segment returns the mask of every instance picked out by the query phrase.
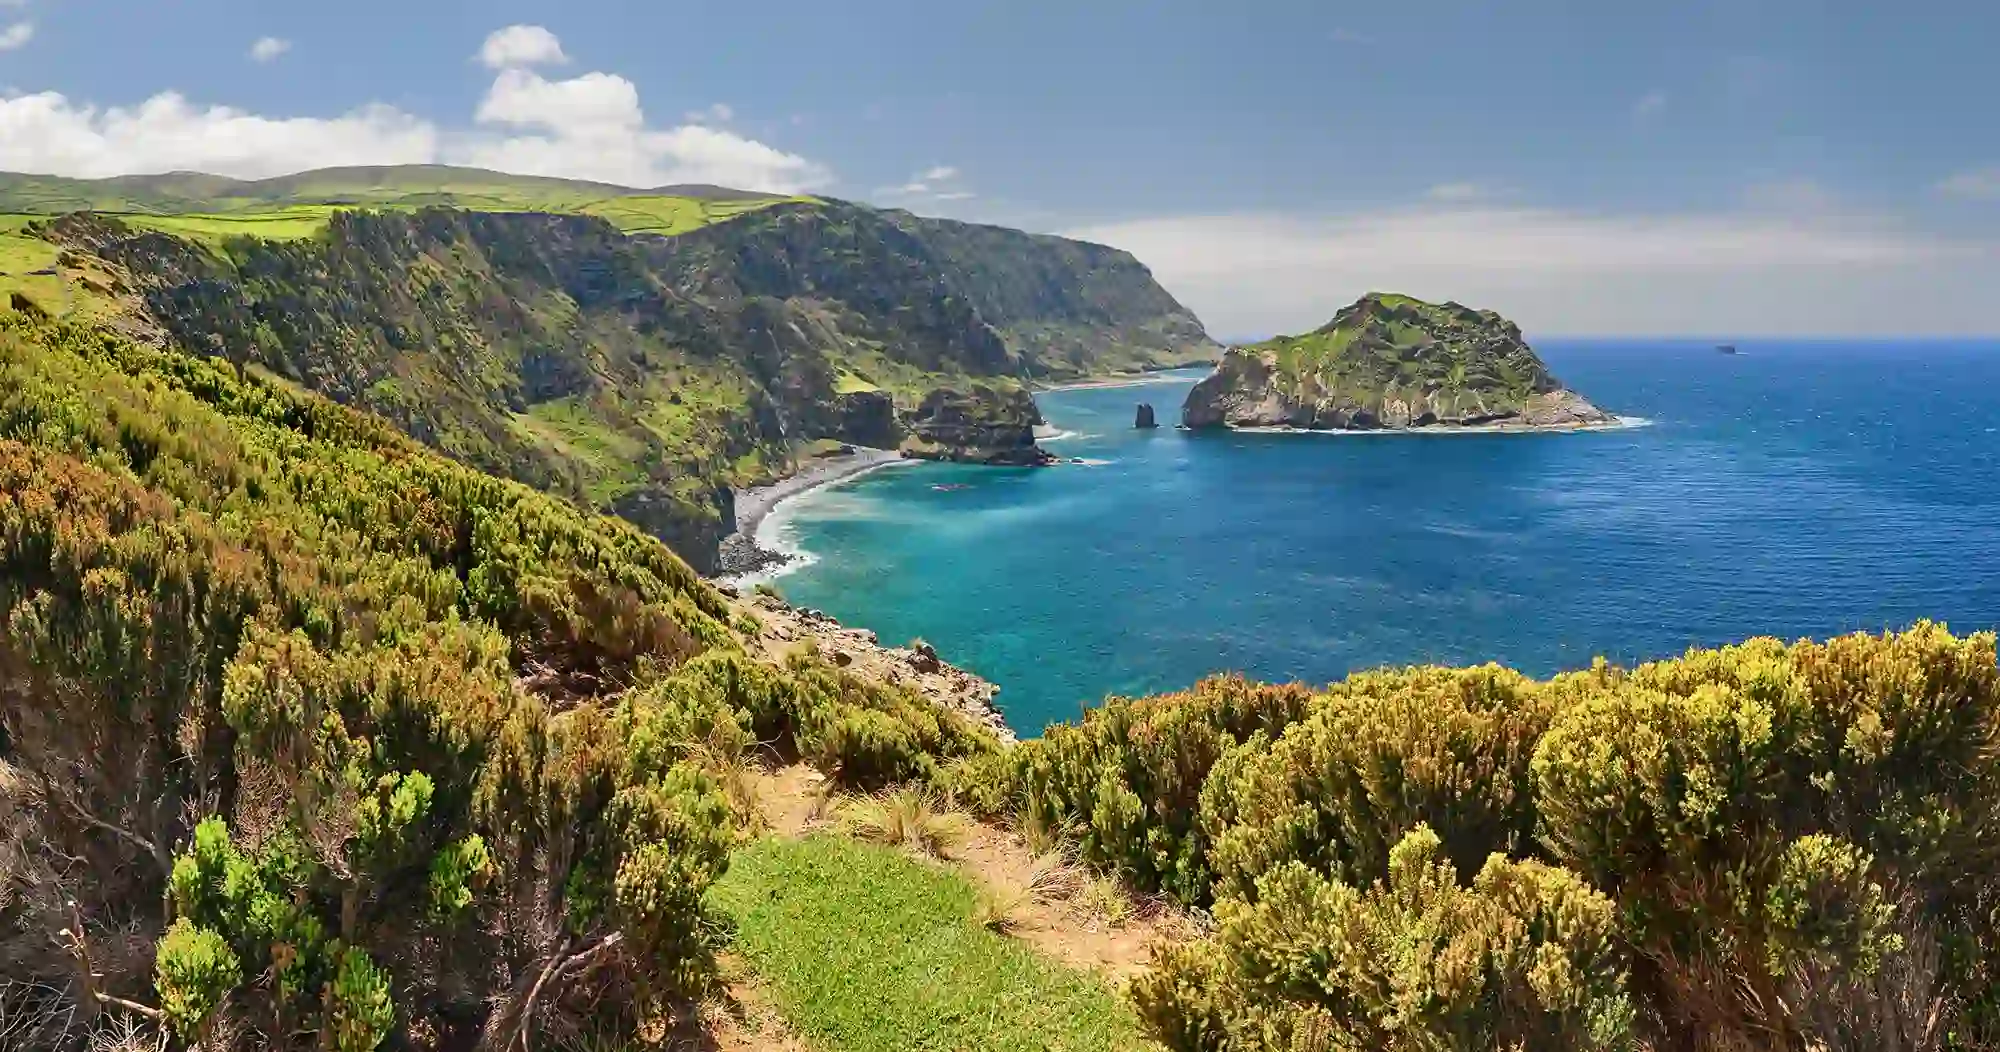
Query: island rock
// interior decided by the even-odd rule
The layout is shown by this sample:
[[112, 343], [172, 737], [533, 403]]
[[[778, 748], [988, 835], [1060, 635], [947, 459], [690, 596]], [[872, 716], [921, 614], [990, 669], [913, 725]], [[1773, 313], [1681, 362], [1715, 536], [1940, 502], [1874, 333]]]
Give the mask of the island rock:
[[943, 387], [931, 390], [903, 420], [908, 436], [901, 445], [902, 453], [915, 458], [998, 465], [1031, 466], [1045, 465], [1055, 459], [1036, 444], [1035, 429], [1043, 420], [1028, 390], [1014, 386], [971, 384], [962, 389]]
[[1151, 404], [1141, 403], [1137, 406], [1135, 429], [1154, 429], [1158, 427], [1154, 408]]
[[1406, 296], [1371, 293], [1338, 313], [1330, 323], [1316, 331], [1228, 350], [1216, 371], [1191, 390], [1183, 409], [1183, 425], [1192, 429], [1248, 427], [1361, 430], [1483, 426], [1543, 430], [1580, 428], [1612, 423], [1617, 419], [1562, 385], [1524, 340], [1518, 327], [1497, 314], [1452, 303], [1432, 304]]

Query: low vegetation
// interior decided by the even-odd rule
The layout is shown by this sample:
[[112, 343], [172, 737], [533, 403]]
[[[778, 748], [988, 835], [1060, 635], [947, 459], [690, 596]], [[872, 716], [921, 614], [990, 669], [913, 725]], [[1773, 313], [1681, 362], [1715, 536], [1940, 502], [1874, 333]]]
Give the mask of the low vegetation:
[[729, 873], [710, 891], [710, 901], [734, 920], [736, 946], [771, 988], [793, 1031], [822, 1052], [902, 1052], [921, 1049], [1042, 1050], [1131, 1050], [1145, 1047], [1131, 1011], [1099, 978], [1055, 963], [981, 924], [979, 891], [964, 878], [896, 850], [823, 834], [796, 841], [768, 840], [736, 854]]
[[502, 1046], [561, 1017], [632, 1035], [657, 1030], [712, 985], [717, 926], [701, 902], [738, 836], [727, 768], [750, 739], [803, 755], [857, 789], [925, 777], [998, 749], [991, 737], [905, 693], [803, 661], [778, 669], [745, 656], [732, 609], [663, 546], [626, 525], [432, 455], [379, 421], [236, 368], [9, 311], [0, 315], [0, 879], [0, 969], [11, 980], [0, 1018], [29, 1014], [44, 1031], [61, 1021], [72, 1049], [123, 1026], [170, 1034], [180, 1047], [374, 1049], [392, 1040], [429, 1047]]
[[1790, 644], [1764, 639], [1626, 670], [1606, 665], [1540, 682], [1497, 667], [1367, 672], [1311, 695], [1222, 679], [1184, 695], [1113, 703], [980, 769], [974, 796], [1077, 833], [1092, 859], [1215, 914], [1214, 938], [1167, 949], [1134, 991], [1148, 1028], [1172, 1049], [1988, 1049], [2000, 1042], [2000, 859], [1990, 835], [2000, 817], [2000, 680], [1991, 633], [1959, 638], [1927, 623], [1903, 633]]

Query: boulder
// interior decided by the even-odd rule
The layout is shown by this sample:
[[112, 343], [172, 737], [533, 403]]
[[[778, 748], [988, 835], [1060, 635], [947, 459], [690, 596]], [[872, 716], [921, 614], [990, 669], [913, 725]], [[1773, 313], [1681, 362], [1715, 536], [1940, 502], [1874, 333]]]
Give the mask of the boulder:
[[1154, 407], [1147, 403], [1140, 403], [1137, 407], [1135, 425], [1136, 429], [1154, 429], [1158, 427]]

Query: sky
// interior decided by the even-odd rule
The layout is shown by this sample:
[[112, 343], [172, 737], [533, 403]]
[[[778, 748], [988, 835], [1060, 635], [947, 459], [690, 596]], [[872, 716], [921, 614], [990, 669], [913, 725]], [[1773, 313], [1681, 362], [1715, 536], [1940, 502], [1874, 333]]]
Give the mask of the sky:
[[443, 162], [650, 186], [693, 181], [832, 196], [1103, 241], [1132, 251], [1221, 338], [1242, 339], [1315, 327], [1366, 290], [1390, 290], [1496, 309], [1538, 335], [1951, 335], [2000, 333], [2000, 95], [2000, 6], [1983, 0], [1712, 0], [1697, 2], [1200, 0], [769, 0], [757, 5], [699, 0], [276, 3], [254, 0], [0, 0], [0, 170], [91, 176], [192, 169], [251, 178], [338, 164]]

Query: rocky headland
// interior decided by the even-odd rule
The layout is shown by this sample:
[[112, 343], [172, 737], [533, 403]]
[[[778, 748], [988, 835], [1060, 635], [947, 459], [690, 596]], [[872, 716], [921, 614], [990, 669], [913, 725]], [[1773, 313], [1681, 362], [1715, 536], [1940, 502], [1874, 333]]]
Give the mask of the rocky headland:
[[1452, 303], [1434, 304], [1399, 295], [1371, 293], [1338, 313], [1329, 324], [1313, 332], [1228, 350], [1216, 371], [1192, 389], [1182, 409], [1185, 428], [1288, 428], [1326, 430], [1388, 430], [1453, 427], [1531, 430], [1579, 429], [1616, 423], [1616, 418], [1562, 385], [1529, 346], [1516, 325], [1497, 314]]
[[768, 589], [744, 592], [726, 584], [720, 586], [736, 606], [752, 615], [759, 627], [755, 640], [768, 657], [781, 663], [802, 651], [874, 681], [910, 688], [941, 708], [952, 711], [993, 732], [1005, 742], [1012, 743], [1016, 738], [993, 702], [1000, 687], [942, 660], [932, 646], [918, 639], [903, 647], [883, 646], [873, 631], [846, 627], [826, 613], [806, 608], [796, 608]]

